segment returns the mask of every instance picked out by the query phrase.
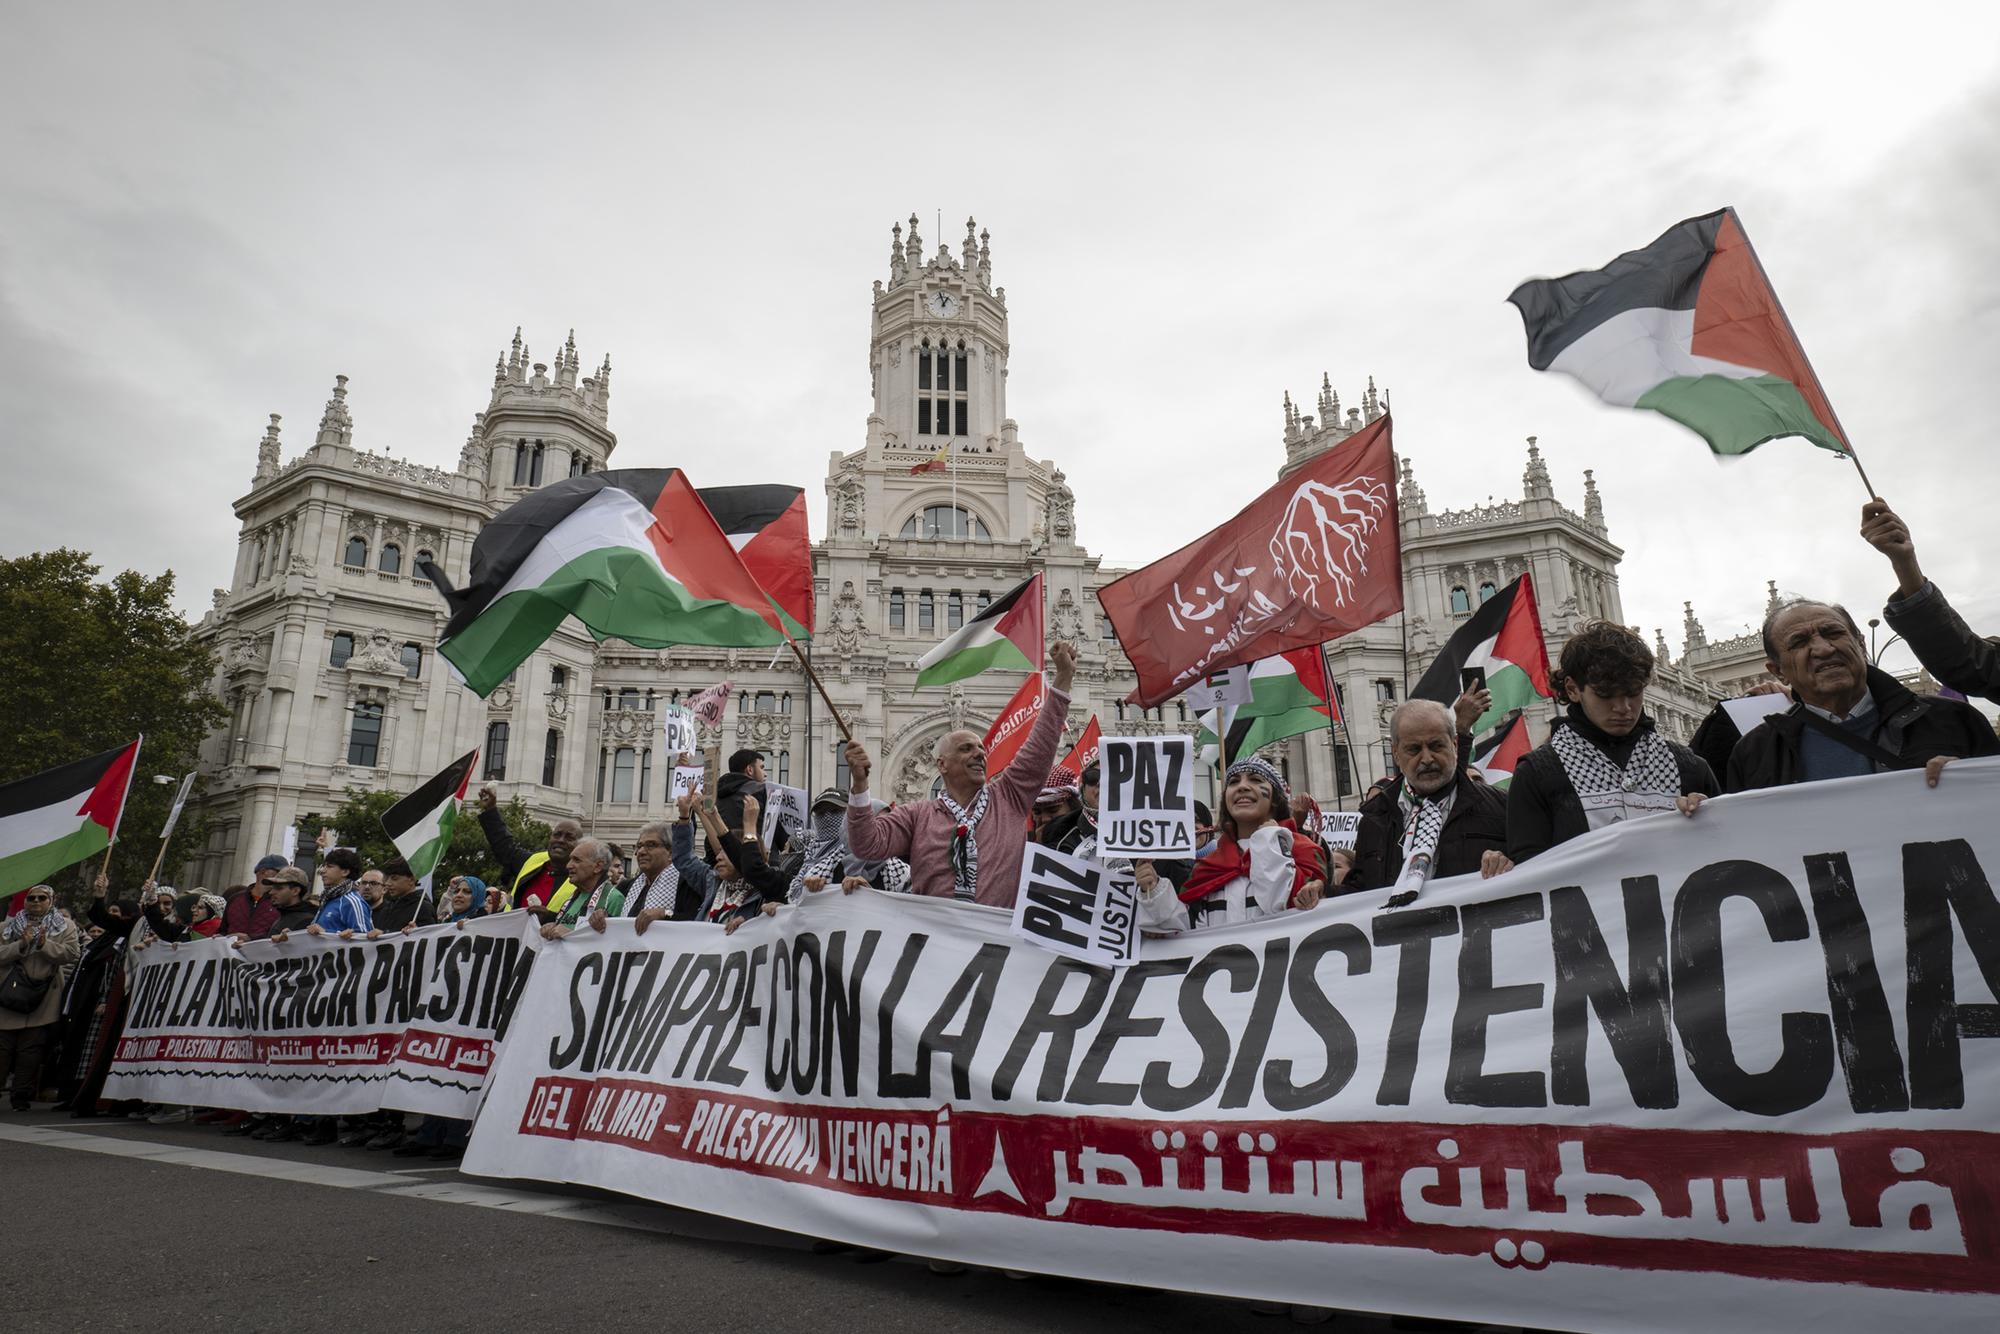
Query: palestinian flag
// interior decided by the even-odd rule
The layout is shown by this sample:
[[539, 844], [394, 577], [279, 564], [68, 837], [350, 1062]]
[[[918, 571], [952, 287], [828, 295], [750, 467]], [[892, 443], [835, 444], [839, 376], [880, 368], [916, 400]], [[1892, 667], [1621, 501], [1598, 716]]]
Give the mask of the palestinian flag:
[[1508, 298], [1523, 315], [1531, 367], [1568, 373], [1611, 404], [1655, 410], [1695, 430], [1717, 454], [1742, 454], [1773, 438], [1798, 435], [1839, 454], [1852, 451], [1733, 209], [1727, 209], [1678, 223], [1646, 248], [1621, 255], [1604, 269], [1524, 282]]
[[1470, 758], [1470, 765], [1481, 773], [1492, 788], [1504, 791], [1510, 783], [1518, 763], [1532, 748], [1529, 725], [1524, 714], [1515, 712], [1501, 722], [1494, 735], [1476, 746]]
[[681, 643], [746, 648], [785, 642], [778, 612], [680, 469], [603, 470], [536, 489], [487, 523], [474, 543], [468, 587], [454, 591], [436, 565], [425, 567], [453, 609], [437, 649], [480, 696], [487, 696], [573, 613], [598, 640], [617, 638], [652, 649]]
[[941, 447], [927, 459], [912, 467], [909, 471], [911, 476], [947, 469], [950, 445]]
[[993, 668], [1011, 668], [1040, 674], [1044, 652], [1043, 576], [1038, 572], [991, 603], [961, 628], [918, 660], [917, 687], [951, 683]]
[[988, 776], [996, 775], [1012, 761], [1031, 733], [1046, 700], [1046, 676], [1039, 671], [1028, 677], [1009, 700], [984, 736]]
[[479, 753], [475, 748], [386, 810], [381, 817], [382, 828], [408, 865], [419, 882], [430, 876], [450, 846], [452, 833]]
[[1536, 699], [1552, 697], [1546, 646], [1538, 616], [1531, 575], [1525, 573], [1483, 602], [1448, 641], [1411, 693], [1411, 698], [1435, 700], [1449, 708], [1463, 692], [1461, 671], [1468, 668], [1483, 668], [1493, 704], [1469, 729], [1474, 736], [1495, 725], [1510, 711], [1524, 708]]
[[773, 483], [701, 488], [698, 493], [754, 578], [778, 606], [793, 636], [810, 636], [813, 620], [813, 571], [804, 488]]
[[143, 738], [128, 745], [0, 786], [0, 896], [10, 895], [44, 880], [58, 870], [104, 852], [115, 839]]
[[[1319, 645], [1293, 650], [1251, 663], [1249, 672], [1251, 697], [1247, 703], [1223, 707], [1220, 734], [1228, 740], [1222, 751], [1225, 765], [1274, 741], [1327, 728], [1330, 722], [1340, 721], [1338, 705], [1329, 686]], [[1214, 746], [1217, 740], [1216, 709], [1202, 715], [1203, 727], [1197, 739], [1198, 746]]]

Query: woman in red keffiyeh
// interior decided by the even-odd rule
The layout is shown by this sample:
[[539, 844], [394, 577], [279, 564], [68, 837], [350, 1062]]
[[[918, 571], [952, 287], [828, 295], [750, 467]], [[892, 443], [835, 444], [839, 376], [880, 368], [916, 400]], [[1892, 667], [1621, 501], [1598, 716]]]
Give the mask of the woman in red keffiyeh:
[[1288, 788], [1274, 766], [1252, 755], [1230, 766], [1225, 774], [1220, 837], [1214, 849], [1198, 863], [1177, 896], [1170, 884], [1141, 877], [1140, 919], [1142, 928], [1156, 932], [1195, 929], [1251, 921], [1292, 908], [1308, 909], [1318, 904], [1325, 885], [1317, 845], [1299, 833], [1291, 816]]

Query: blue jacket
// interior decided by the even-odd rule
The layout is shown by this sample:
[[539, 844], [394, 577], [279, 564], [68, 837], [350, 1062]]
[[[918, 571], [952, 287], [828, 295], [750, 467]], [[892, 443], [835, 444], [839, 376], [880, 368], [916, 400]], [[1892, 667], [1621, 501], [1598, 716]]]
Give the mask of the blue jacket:
[[348, 887], [324, 902], [314, 922], [321, 930], [330, 934], [345, 930], [352, 930], [359, 934], [365, 934], [373, 929], [372, 913], [361, 893], [350, 883]]

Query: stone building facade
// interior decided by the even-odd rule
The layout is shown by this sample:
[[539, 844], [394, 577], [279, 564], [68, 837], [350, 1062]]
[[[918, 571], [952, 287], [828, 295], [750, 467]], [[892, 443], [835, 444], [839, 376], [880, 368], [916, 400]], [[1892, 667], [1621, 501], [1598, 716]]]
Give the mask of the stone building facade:
[[[287, 462], [276, 414], [258, 445], [251, 489], [234, 504], [240, 528], [237, 568], [198, 630], [219, 652], [216, 688], [232, 715], [202, 755], [212, 841], [182, 869], [185, 884], [238, 881], [295, 821], [334, 809], [348, 788], [409, 790], [475, 745], [482, 751], [478, 775], [543, 819], [579, 814], [590, 831], [630, 846], [640, 823], [663, 812], [671, 758], [661, 753], [661, 708], [727, 678], [738, 693], [705, 744], [766, 750], [771, 778], [801, 788], [846, 782], [840, 735], [788, 652], [599, 644], [570, 622], [485, 701], [458, 684], [434, 650], [447, 608], [421, 568], [430, 561], [461, 585], [480, 525], [533, 487], [614, 464], [609, 357], [586, 376], [572, 336], [543, 364], [515, 333], [453, 467], [435, 467], [356, 447], [345, 377], [338, 378], [310, 446]], [[931, 791], [930, 746], [945, 729], [988, 726], [1020, 681], [1002, 673], [917, 692], [915, 660], [991, 599], [1039, 570], [1045, 577], [1049, 637], [1075, 641], [1081, 658], [1067, 731], [1074, 738], [1094, 711], [1108, 735], [1195, 731], [1197, 722], [1181, 700], [1144, 712], [1122, 702], [1135, 681], [1095, 594], [1115, 577], [1083, 543], [1086, 513], [1055, 461], [1031, 457], [1008, 406], [1008, 294], [995, 283], [990, 238], [969, 219], [962, 244], [926, 253], [915, 218], [894, 229], [886, 276], [875, 281], [867, 352], [874, 399], [859, 448], [830, 455], [815, 570], [814, 661], [838, 710], [875, 757], [877, 792], [901, 800]], [[1580, 511], [1564, 505], [1531, 437], [1520, 498], [1433, 512], [1418, 478], [1423, 442], [1403, 440], [1401, 500], [1407, 612], [1327, 647], [1347, 716], [1339, 750], [1326, 732], [1271, 747], [1295, 785], [1345, 802], [1386, 770], [1386, 715], [1480, 598], [1526, 569], [1533, 572], [1552, 649], [1584, 618], [1622, 619], [1616, 546], [1588, 472]], [[1690, 611], [1690, 651], [1663, 666], [1651, 706], [1669, 735], [1685, 738], [1744, 663], [1704, 648]], [[1388, 411], [1373, 382], [1344, 416], [1329, 377], [1322, 377], [1316, 423], [1286, 396], [1280, 474]]]

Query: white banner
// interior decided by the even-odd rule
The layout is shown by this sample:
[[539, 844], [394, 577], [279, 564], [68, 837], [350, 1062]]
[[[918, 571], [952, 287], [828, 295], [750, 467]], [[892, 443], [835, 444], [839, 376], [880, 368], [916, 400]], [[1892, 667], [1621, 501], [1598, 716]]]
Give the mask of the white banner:
[[1014, 933], [1054, 952], [1108, 967], [1129, 964], [1138, 956], [1137, 887], [1129, 867], [1121, 863], [1115, 872], [1097, 862], [1031, 843], [1025, 850], [1013, 918]]
[[1113, 971], [1061, 957], [1013, 937], [1008, 913], [908, 895], [819, 895], [725, 936], [712, 926], [659, 922], [638, 938], [623, 919], [546, 947], [498, 1063], [465, 1167], [472, 1172], [585, 1183], [827, 1238], [966, 1262], [1266, 1300], [1591, 1331], [1992, 1330], [2000, 1319], [2000, 929], [1991, 869], [2000, 867], [2000, 760], [1953, 764], [1936, 791], [1911, 772], [1750, 793], [1603, 829], [1496, 878], [1434, 881], [1415, 905], [1385, 911], [1382, 891], [1333, 898], [1316, 909], [1142, 944], [1137, 965]]
[[383, 936], [373, 941], [292, 933], [285, 942], [251, 941], [236, 949], [227, 939], [152, 945], [136, 963], [125, 1025], [106, 1084], [106, 1097], [276, 1112], [343, 1114], [394, 1108], [460, 1118], [472, 1117], [483, 1094], [495, 1042], [505, 1032], [542, 942], [535, 921], [525, 913], [511, 913]]
[[1195, 846], [1193, 738], [1184, 735], [1156, 737], [1104, 737], [1100, 747], [1101, 773], [1098, 851], [1101, 855], [1149, 858], [1192, 858]]

